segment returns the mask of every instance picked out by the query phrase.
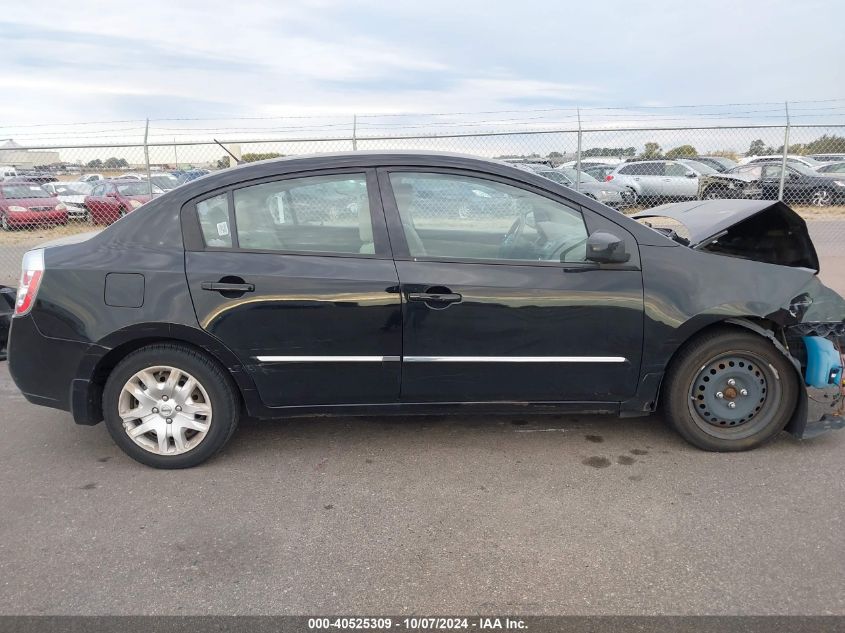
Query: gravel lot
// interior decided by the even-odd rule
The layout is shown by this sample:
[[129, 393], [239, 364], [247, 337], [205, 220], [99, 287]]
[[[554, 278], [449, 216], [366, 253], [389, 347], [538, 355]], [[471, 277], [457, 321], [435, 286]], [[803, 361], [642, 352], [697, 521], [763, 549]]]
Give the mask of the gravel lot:
[[[307, 419], [267, 423], [245, 422], [220, 457], [194, 470], [169, 472], [147, 469], [127, 459], [112, 443], [104, 427], [77, 427], [68, 414], [28, 405], [16, 391], [4, 363], [0, 365], [0, 614], [397, 614], [496, 613], [535, 614], [844, 614], [845, 431], [801, 443], [785, 435], [757, 452], [727, 455], [703, 453], [686, 445], [656, 418], [628, 420], [562, 417], [514, 417]], [[845, 222], [813, 221], [826, 283], [845, 293]]]

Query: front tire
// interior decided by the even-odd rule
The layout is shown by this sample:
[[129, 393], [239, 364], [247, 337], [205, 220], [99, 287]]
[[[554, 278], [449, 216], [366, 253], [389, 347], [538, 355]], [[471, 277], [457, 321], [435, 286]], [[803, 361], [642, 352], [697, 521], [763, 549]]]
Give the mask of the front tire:
[[207, 356], [188, 347], [176, 344], [155, 344], [137, 350], [118, 363], [107, 380], [103, 395], [103, 409], [106, 426], [115, 443], [128, 455], [140, 463], [156, 468], [175, 469], [196, 466], [216, 454], [228, 441], [238, 424], [240, 412], [236, 389], [230, 376]]
[[696, 447], [709, 451], [726, 452], [750, 450], [763, 444], [778, 434], [788, 422], [797, 404], [798, 386], [794, 368], [785, 356], [763, 337], [750, 333], [725, 328], [702, 334], [686, 345], [671, 363], [663, 386], [662, 403], [665, 417], [681, 436]]
[[10, 226], [8, 221], [8, 217], [4, 214], [0, 220], [0, 227], [4, 231], [10, 231]]

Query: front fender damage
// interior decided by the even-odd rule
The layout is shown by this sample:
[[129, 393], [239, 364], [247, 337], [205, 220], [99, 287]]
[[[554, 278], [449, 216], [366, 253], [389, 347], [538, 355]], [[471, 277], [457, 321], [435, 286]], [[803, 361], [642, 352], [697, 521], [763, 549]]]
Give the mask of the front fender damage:
[[[729, 319], [730, 323], [750, 329], [770, 340], [776, 348], [788, 358], [796, 373], [796, 377], [804, 388], [799, 391], [799, 399], [794, 412], [785, 430], [800, 439], [813, 438], [827, 431], [845, 428], [845, 385], [842, 368], [845, 363], [845, 299], [824, 285], [815, 277], [786, 305], [766, 317], [771, 328], [747, 319]], [[826, 380], [821, 381], [808, 375], [808, 370], [818, 360], [810, 357], [816, 353], [808, 342], [808, 337], [825, 339], [830, 342], [835, 350], [834, 360], [825, 373]]]

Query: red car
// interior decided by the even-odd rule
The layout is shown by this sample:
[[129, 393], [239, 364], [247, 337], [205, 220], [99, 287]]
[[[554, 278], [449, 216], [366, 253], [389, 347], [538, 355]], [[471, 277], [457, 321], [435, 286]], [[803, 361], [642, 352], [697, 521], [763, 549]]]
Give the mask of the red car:
[[5, 230], [18, 227], [68, 224], [68, 215], [66, 206], [45, 190], [39, 184], [32, 182], [20, 182], [16, 183], [0, 183], [0, 227]]
[[[145, 181], [115, 179], [98, 182], [85, 198], [85, 206], [88, 211], [89, 220], [94, 224], [110, 224], [147, 202], [151, 199], [150, 192], [150, 185]], [[152, 184], [153, 197], [164, 192], [158, 187]]]

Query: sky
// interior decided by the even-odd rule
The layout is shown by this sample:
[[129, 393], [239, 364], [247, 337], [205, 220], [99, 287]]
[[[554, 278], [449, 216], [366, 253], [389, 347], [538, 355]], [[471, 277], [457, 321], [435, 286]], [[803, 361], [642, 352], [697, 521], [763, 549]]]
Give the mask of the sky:
[[[845, 11], [843, 0], [709, 0], [705, 2], [642, 0], [479, 2], [429, 0], [425, 2], [304, 0], [263, 1], [243, 0], [143, 0], [139, 2], [37, 0], [33, 3], [8, 3], [0, 16], [0, 39], [3, 43], [0, 67], [0, 139], [13, 138], [21, 144], [58, 142], [73, 133], [79, 141], [142, 136], [143, 119], [152, 118], [153, 135], [168, 137], [206, 136], [223, 128], [233, 135], [254, 130], [274, 135], [346, 133], [356, 112], [359, 133], [386, 134], [398, 131], [444, 129], [515, 129], [519, 126], [573, 127], [580, 106], [584, 125], [632, 126], [647, 120], [669, 125], [689, 117], [780, 123], [783, 100], [797, 101], [795, 117], [806, 122], [845, 121], [845, 64], [840, 50]], [[695, 104], [761, 104], [692, 109], [665, 107]], [[74, 127], [47, 124], [118, 122]]]

